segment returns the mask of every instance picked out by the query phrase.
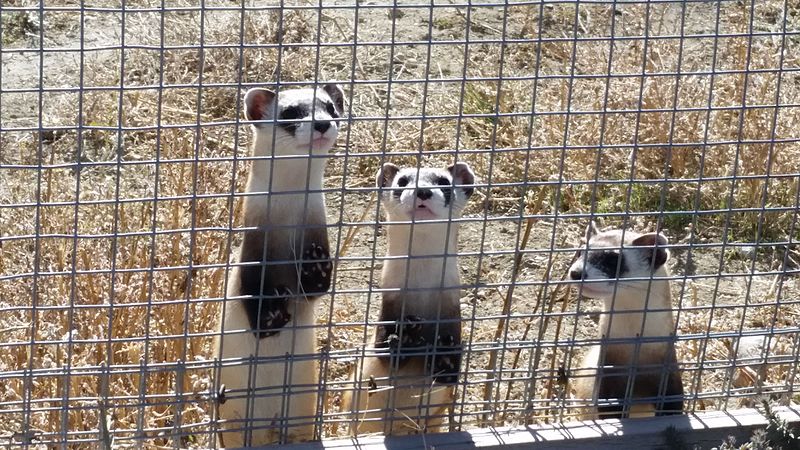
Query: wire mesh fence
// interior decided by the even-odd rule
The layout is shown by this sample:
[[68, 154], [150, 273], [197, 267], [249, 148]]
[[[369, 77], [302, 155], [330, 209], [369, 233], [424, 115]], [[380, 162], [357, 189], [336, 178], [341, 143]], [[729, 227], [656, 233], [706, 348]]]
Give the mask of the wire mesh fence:
[[[671, 395], [667, 374], [679, 373], [683, 412], [741, 408], [765, 397], [782, 404], [797, 400], [800, 383], [800, 258], [798, 213], [800, 202], [800, 3], [794, 0], [732, 1], [613, 0], [504, 2], [135, 0], [90, 2], [3, 0], [0, 14], [0, 440], [16, 445], [203, 447], [220, 445], [221, 429], [250, 429], [230, 439], [253, 443], [292, 439], [293, 430], [311, 425], [314, 438], [345, 437], [359, 416], [387, 431], [451, 430], [574, 420], [599, 400], [581, 394], [580, 384], [597, 376], [582, 358], [601, 342], [606, 361], [614, 348], [634, 348], [635, 362], [615, 375], [624, 388], [625, 412], [643, 398]], [[324, 165], [324, 181], [303, 180], [288, 209], [304, 211], [319, 193], [326, 199], [324, 228], [332, 261], [329, 285], [314, 301], [291, 303], [287, 328], [259, 339], [272, 353], [253, 356], [247, 344], [232, 346], [242, 354], [218, 358], [216, 341], [223, 332], [253, 337], [248, 327], [220, 330], [220, 317], [242, 298], [229, 298], [231, 274], [250, 266], [236, 258], [247, 233], [266, 231], [244, 218], [274, 186], [247, 189], [253, 166], [275, 164], [272, 181], [297, 175], [279, 165], [279, 137], [265, 139], [261, 155], [250, 151], [255, 136], [272, 118], [245, 116], [244, 92], [261, 86], [285, 96], [294, 88], [316, 87], [311, 102], [324, 101], [326, 82], [343, 88], [343, 104], [330, 115], [324, 104], [280, 125], [294, 134], [326, 113], [339, 135], [330, 152], [289, 157], [301, 166]], [[385, 212], [425, 179], [445, 212], [434, 226]], [[448, 316], [404, 314], [387, 318], [380, 310], [395, 294], [417, 290], [425, 301], [456, 291]], [[407, 417], [392, 422], [379, 414], [408, 399], [437, 423]], [[626, 243], [584, 239], [590, 219], [609, 229], [626, 230]], [[638, 395], [630, 370], [654, 367], [658, 390]], [[411, 364], [421, 365], [422, 379], [408, 381], [420, 394], [390, 388]], [[352, 397], [381, 398], [387, 392], [392, 402], [366, 405], [379, 413], [354, 415]], [[603, 302], [592, 276], [626, 276]], [[353, 378], [376, 357], [394, 367], [388, 374]], [[405, 184], [375, 175], [387, 162], [407, 169]], [[645, 304], [612, 313], [613, 302], [642, 291]], [[418, 327], [429, 342], [411, 353], [397, 352]], [[603, 333], [616, 318], [637, 317], [627, 334]], [[634, 238], [659, 231], [666, 241], [649, 234], [646, 256], [630, 253]], [[271, 388], [253, 385], [270, 363], [284, 372], [271, 371]], [[225, 417], [224, 406], [239, 401], [251, 415]], [[220, 387], [219, 377], [231, 368], [243, 385]], [[411, 266], [439, 282], [414, 286]], [[279, 413], [256, 417], [261, 403], [279, 403]], [[668, 348], [676, 364], [646, 360]], [[406, 276], [400, 286], [389, 283], [395, 268]], [[455, 355], [461, 360], [442, 370], [442, 358]], [[673, 333], [651, 333], [655, 321]], [[473, 181], [454, 165], [468, 163]], [[667, 303], [647, 303], [657, 290]], [[428, 200], [413, 190], [413, 207]], [[292, 400], [311, 411], [292, 413]], [[255, 262], [263, 278], [271, 266]], [[295, 255], [282, 263], [310, 261]]]

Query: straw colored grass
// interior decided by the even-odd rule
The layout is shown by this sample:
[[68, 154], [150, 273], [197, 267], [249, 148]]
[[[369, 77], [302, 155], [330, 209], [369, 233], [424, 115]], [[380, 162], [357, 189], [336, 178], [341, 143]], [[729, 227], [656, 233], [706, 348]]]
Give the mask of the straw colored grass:
[[[781, 1], [626, 4], [557, 4], [498, 7], [360, 8], [291, 9], [136, 11], [160, 6], [160, 2], [127, 1], [123, 36], [119, 12], [85, 11], [83, 74], [78, 52], [46, 52], [42, 68], [47, 88], [74, 88], [41, 93], [41, 133], [12, 129], [39, 126], [39, 93], [4, 91], [0, 111], [0, 238], [0, 439], [60, 441], [66, 431], [75, 448], [109, 430], [117, 447], [143, 438], [148, 446], [205, 446], [211, 442], [211, 344], [229, 256], [239, 241], [241, 198], [248, 166], [249, 127], [231, 124], [240, 114], [241, 84], [338, 80], [348, 93], [352, 117], [329, 164], [326, 181], [332, 242], [346, 249], [337, 271], [336, 296], [320, 303], [319, 338], [329, 355], [326, 437], [344, 433], [334, 422], [352, 358], [366, 337], [365, 320], [377, 315], [377, 300], [365, 292], [377, 283], [385, 236], [374, 226], [376, 205], [367, 191], [381, 162], [446, 165], [457, 157], [470, 163], [483, 184], [466, 212], [471, 221], [462, 225], [461, 279], [467, 285], [462, 302], [465, 338], [470, 344], [457, 414], [463, 427], [566, 419], [564, 376], [583, 350], [573, 341], [594, 336], [593, 301], [578, 301], [569, 289], [541, 283], [560, 279], [573, 253], [552, 251], [577, 246], [586, 220], [559, 216], [590, 212], [608, 215], [603, 224], [663, 229], [675, 244], [672, 273], [698, 277], [673, 282], [687, 389], [692, 410], [737, 406], [723, 393], [730, 388], [731, 330], [786, 329], [800, 321], [797, 277], [759, 274], [798, 268], [797, 236], [799, 91], [797, 37], [779, 33], [800, 27], [798, 3]], [[81, 16], [76, 12], [47, 12], [41, 35], [38, 12], [2, 12], [4, 48], [78, 47]], [[34, 89], [39, 79], [39, 58], [3, 53], [3, 89]], [[800, 384], [796, 360], [771, 363], [757, 385], [777, 390]], [[777, 335], [770, 343], [769, 355], [797, 356], [797, 335]], [[352, 43], [355, 37], [365, 46], [319, 46], [315, 43]], [[517, 348], [494, 348], [503, 341], [523, 343]], [[739, 246], [686, 248], [722, 242]], [[241, 7], [221, 0], [204, 6]], [[10, 6], [36, 6], [26, 0], [14, 0]], [[166, 6], [198, 6], [182, 0]], [[110, 0], [94, 6], [120, 7]]]

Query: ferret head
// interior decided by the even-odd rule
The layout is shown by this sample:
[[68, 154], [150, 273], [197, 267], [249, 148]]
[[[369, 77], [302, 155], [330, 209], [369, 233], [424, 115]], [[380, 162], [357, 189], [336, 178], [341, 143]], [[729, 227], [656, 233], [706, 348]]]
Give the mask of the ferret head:
[[[587, 297], [602, 299], [610, 299], [616, 294], [623, 294], [628, 290], [642, 290], [646, 293], [651, 281], [644, 278], [667, 276], [663, 268], [669, 257], [669, 251], [664, 247], [669, 244], [667, 238], [659, 233], [640, 234], [632, 231], [625, 231], [623, 240], [623, 231], [618, 229], [600, 232], [593, 222], [587, 227], [586, 234], [587, 249], [580, 252], [580, 256], [570, 268], [570, 278], [575, 281], [588, 280], [605, 280], [605, 282], [596, 282], [582, 283], [580, 287], [581, 294]], [[641, 278], [640, 280], [625, 281], [626, 278]]]
[[386, 162], [376, 175], [376, 184], [381, 189], [382, 201], [390, 220], [408, 221], [412, 220], [445, 220], [451, 217], [459, 218], [468, 198], [473, 194], [474, 174], [467, 163], [457, 163], [445, 169], [423, 168], [402, 168]]
[[343, 115], [344, 103], [344, 94], [341, 88], [334, 84], [327, 84], [317, 89], [295, 89], [283, 90], [278, 94], [267, 89], [255, 88], [248, 91], [245, 96], [245, 115], [248, 120], [265, 122], [253, 124], [255, 131], [271, 133], [268, 139], [274, 139], [274, 148], [292, 154], [325, 153], [332, 147], [338, 135], [339, 123], [335, 120]]

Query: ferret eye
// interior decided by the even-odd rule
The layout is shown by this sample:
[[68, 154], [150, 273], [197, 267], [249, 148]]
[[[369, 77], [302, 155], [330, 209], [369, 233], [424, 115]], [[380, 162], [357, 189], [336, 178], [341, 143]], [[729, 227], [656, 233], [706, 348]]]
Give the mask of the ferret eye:
[[302, 114], [301, 110], [296, 107], [290, 107], [279, 114], [279, 120], [284, 120], [288, 121], [300, 119]]
[[450, 180], [444, 177], [440, 177], [439, 179], [438, 177], [437, 184], [440, 186], [450, 186], [451, 184]]
[[615, 277], [619, 275], [625, 268], [619, 266], [620, 254], [616, 252], [612, 251], [604, 251], [601, 258], [602, 266], [606, 268], [609, 275]]
[[334, 118], [338, 117], [334, 106], [332, 103], [328, 102], [327, 104], [326, 102], [326, 110], [329, 115]]
[[398, 179], [397, 184], [399, 187], [403, 187], [407, 186], [409, 181], [407, 177], [400, 177], [402, 178]]
[[299, 127], [300, 123], [296, 121], [302, 118], [303, 112], [300, 108], [296, 107], [290, 107], [280, 113], [278, 122], [281, 127], [290, 131], [295, 130]]

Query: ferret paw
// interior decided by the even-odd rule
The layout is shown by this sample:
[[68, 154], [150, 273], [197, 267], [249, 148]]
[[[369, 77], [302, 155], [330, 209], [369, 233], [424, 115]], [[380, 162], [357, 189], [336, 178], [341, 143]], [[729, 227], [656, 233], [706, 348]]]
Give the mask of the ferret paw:
[[460, 371], [461, 357], [462, 348], [453, 335], [439, 335], [437, 338], [437, 345], [433, 360], [433, 364], [432, 371], [434, 375], [434, 381], [441, 384], [453, 384], [457, 382]]
[[303, 261], [300, 268], [300, 283], [306, 295], [313, 294], [321, 294], [328, 291], [333, 267], [329, 252], [326, 248], [315, 243], [313, 243], [305, 249], [303, 256]]
[[402, 335], [402, 342], [399, 344], [403, 347], [411, 348], [424, 346], [427, 344], [425, 336], [423, 332], [423, 324], [421, 323], [424, 319], [418, 316], [412, 315], [406, 315], [398, 332]]
[[408, 315], [401, 321], [395, 322], [390, 325], [383, 325], [380, 335], [385, 337], [384, 341], [392, 351], [412, 350], [416, 347], [420, 347], [426, 345], [426, 340], [424, 334], [422, 333], [423, 329], [422, 318], [414, 315]]
[[263, 338], [277, 335], [285, 325], [291, 321], [291, 315], [288, 311], [288, 300], [292, 295], [291, 291], [287, 288], [274, 288], [273, 294], [263, 299], [261, 303], [258, 326], [255, 331], [259, 338]]
[[421, 323], [424, 319], [420, 317], [412, 315], [407, 315], [400, 321], [380, 327], [378, 335], [383, 338], [383, 347], [388, 347], [392, 356], [398, 359], [399, 363], [403, 364], [410, 358], [419, 356], [425, 349], [427, 342], [425, 337], [423, 323]]

